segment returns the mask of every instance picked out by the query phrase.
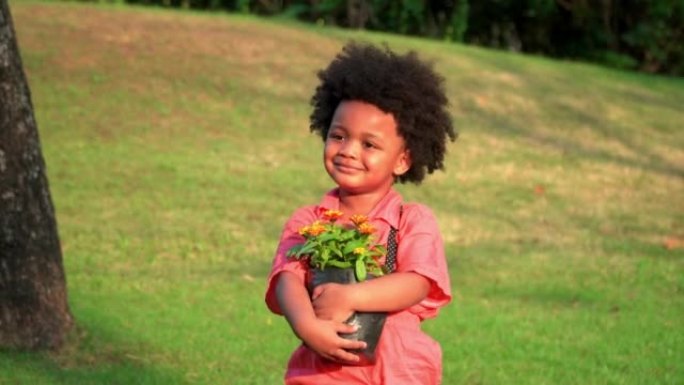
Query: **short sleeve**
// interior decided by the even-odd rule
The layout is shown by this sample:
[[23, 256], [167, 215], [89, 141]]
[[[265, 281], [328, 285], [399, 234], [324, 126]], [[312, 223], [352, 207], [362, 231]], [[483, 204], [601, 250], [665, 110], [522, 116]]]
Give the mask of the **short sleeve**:
[[265, 299], [267, 306], [273, 313], [282, 314], [280, 307], [275, 294], [275, 289], [277, 282], [277, 275], [284, 271], [293, 272], [304, 285], [308, 269], [305, 262], [294, 260], [290, 260], [286, 255], [287, 251], [295, 245], [303, 243], [304, 239], [298, 232], [300, 228], [311, 223], [315, 217], [313, 207], [306, 207], [298, 210], [291, 216], [284, 226], [272, 264], [271, 270], [267, 280], [267, 285]]
[[445, 256], [443, 242], [436, 219], [430, 209], [423, 205], [417, 204], [409, 204], [404, 206], [404, 212], [400, 223], [398, 243], [397, 266], [397, 271], [404, 272], [415, 272], [429, 279], [431, 283], [430, 291], [425, 299], [408, 310], [423, 319], [435, 317], [440, 309], [452, 300], [449, 275]]

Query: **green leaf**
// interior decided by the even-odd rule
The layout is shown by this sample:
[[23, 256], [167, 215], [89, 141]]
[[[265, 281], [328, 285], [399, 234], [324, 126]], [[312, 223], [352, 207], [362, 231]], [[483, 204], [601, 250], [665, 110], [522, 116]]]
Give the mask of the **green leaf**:
[[374, 264], [369, 264], [365, 267], [367, 267], [368, 273], [376, 277], [378, 277], [384, 275], [382, 268]]
[[296, 254], [297, 257], [300, 257], [301, 255], [308, 254], [312, 251], [313, 251], [316, 246], [314, 243], [307, 243], [303, 245]]
[[330, 249], [333, 254], [339, 258], [342, 259], [344, 258], [343, 254], [338, 245], [334, 244], [332, 245], [330, 245]]
[[352, 252], [353, 252], [353, 250], [359, 247], [364, 247], [364, 242], [357, 240], [350, 242], [344, 247], [343, 252], [344, 254], [348, 254]]
[[326, 242], [336, 238], [337, 236], [337, 235], [331, 232], [328, 232], [321, 235], [317, 238], [320, 243]]
[[370, 251], [370, 255], [379, 257], [385, 255], [387, 252], [384, 246], [380, 245], [375, 245]]
[[367, 275], [367, 272], [365, 264], [363, 260], [361, 259], [357, 259], [355, 265], [355, 270], [357, 281], [361, 282], [365, 280]]
[[303, 248], [304, 244], [300, 244], [292, 247], [287, 251], [286, 256], [292, 258], [292, 257], [296, 258], [298, 257], [298, 253], [301, 248]]
[[328, 265], [339, 268], [347, 268], [352, 267], [352, 263], [351, 262], [335, 260], [336, 259], [330, 259], [332, 260], [328, 260]]

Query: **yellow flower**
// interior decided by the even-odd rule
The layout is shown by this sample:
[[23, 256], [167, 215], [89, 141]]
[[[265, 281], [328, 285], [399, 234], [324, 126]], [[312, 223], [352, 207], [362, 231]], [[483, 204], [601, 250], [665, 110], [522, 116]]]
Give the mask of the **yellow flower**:
[[350, 217], [350, 221], [356, 225], [356, 226], [360, 226], [361, 224], [366, 223], [368, 219], [365, 215], [359, 214], [355, 214]]
[[358, 247], [353, 250], [353, 253], [357, 255], [361, 255], [365, 253], [366, 251], [367, 250], [363, 247]]
[[362, 234], [371, 234], [375, 232], [376, 230], [370, 223], [366, 222], [364, 222], [358, 226], [358, 231]]
[[331, 210], [326, 210], [323, 214], [324, 219], [329, 221], [334, 222], [338, 219], [343, 216], [343, 212], [342, 212], [338, 210], [334, 210], [330, 209]]

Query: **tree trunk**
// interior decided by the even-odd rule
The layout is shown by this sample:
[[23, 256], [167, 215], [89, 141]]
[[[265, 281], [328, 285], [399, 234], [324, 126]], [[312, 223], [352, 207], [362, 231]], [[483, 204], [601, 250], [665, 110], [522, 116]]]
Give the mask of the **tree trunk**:
[[367, 3], [367, 0], [347, 0], [347, 18], [349, 27], [355, 29], [361, 29], [365, 28], [366, 23], [370, 16], [370, 4]]
[[0, 0], [0, 348], [53, 349], [60, 347], [73, 322], [67, 303], [66, 283], [54, 211], [50, 195], [28, 84], [23, 69], [7, 0]]

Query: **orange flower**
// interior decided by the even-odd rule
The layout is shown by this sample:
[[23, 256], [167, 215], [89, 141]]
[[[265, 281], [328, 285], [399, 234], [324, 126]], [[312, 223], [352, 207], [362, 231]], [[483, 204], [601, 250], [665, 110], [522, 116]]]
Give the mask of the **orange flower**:
[[343, 212], [342, 212], [338, 210], [334, 210], [330, 209], [331, 210], [326, 210], [323, 214], [324, 219], [329, 221], [334, 222], [338, 219], [343, 216]]
[[358, 228], [359, 232], [362, 234], [371, 234], [375, 232], [376, 230], [370, 223], [366, 222], [362, 223], [358, 226]]
[[308, 234], [312, 236], [316, 236], [326, 231], [326, 227], [317, 221], [312, 224], [308, 230]]
[[299, 234], [303, 236], [306, 236], [309, 232], [311, 227], [309, 226], [302, 226], [298, 231]]
[[356, 226], [360, 226], [361, 224], [366, 223], [368, 219], [365, 215], [359, 214], [355, 214], [350, 217], [350, 221], [356, 225]]

